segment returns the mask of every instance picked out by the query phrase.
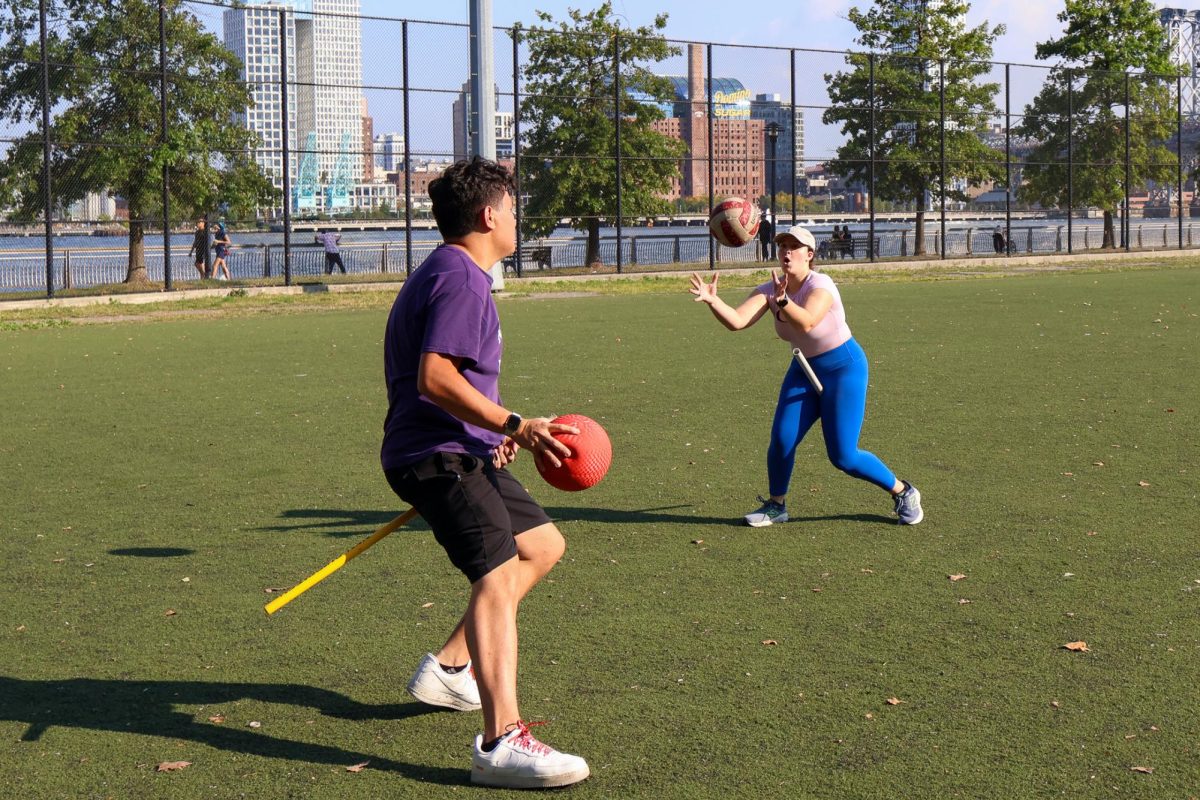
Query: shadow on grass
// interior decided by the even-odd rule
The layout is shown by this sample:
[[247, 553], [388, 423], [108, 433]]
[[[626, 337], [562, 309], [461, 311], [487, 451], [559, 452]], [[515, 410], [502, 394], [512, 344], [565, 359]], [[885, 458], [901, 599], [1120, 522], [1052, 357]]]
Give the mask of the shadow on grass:
[[[372, 511], [337, 509], [291, 509], [280, 514], [285, 523], [257, 528], [258, 530], [282, 532], [306, 530], [321, 531], [332, 537], [364, 537], [397, 515], [399, 511]], [[740, 517], [734, 518], [703, 516], [689, 514], [667, 513], [676, 509], [690, 509], [690, 504], [632, 510], [571, 506], [545, 506], [545, 511], [554, 521], [581, 521], [622, 524], [639, 523], [676, 523], [729, 524], [740, 523]], [[401, 530], [428, 532], [429, 526], [418, 517]]]
[[[677, 505], [631, 510], [574, 506], [544, 506], [546, 512], [555, 522], [575, 522], [580, 521], [615, 524], [645, 524], [668, 523], [744, 526], [742, 516], [723, 517], [670, 513], [678, 509], [691, 509], [692, 505]], [[325, 535], [338, 538], [365, 537], [400, 513], [391, 510], [375, 511], [336, 509], [295, 509], [282, 512], [281, 517], [285, 520], [295, 520], [297, 524], [282, 524], [262, 527], [258, 530], [285, 532], [305, 530], [323, 531]], [[895, 518], [878, 514], [861, 513], [817, 516], [790, 516], [790, 522], [846, 521], [895, 525]], [[401, 529], [413, 532], [429, 532], [429, 526], [418, 517]]]
[[[366, 536], [401, 513], [402, 509], [377, 511], [337, 509], [292, 509], [281, 512], [282, 523], [258, 528], [263, 531], [287, 532], [308, 530], [322, 532], [327, 536], [341, 538]], [[400, 530], [428, 531], [429, 527], [422, 519], [417, 518]]]
[[895, 526], [897, 522], [895, 517], [877, 514], [859, 513], [861, 514], [846, 514], [811, 516], [797, 516], [789, 514], [789, 523], [796, 522], [842, 521], [874, 523], [881, 523]]
[[142, 547], [138, 548], [124, 548], [112, 549], [107, 552], [112, 555], [121, 556], [162, 558], [183, 556], [194, 554], [194, 550], [183, 548], [161, 547]]
[[426, 766], [387, 759], [379, 755], [270, 736], [258, 730], [213, 723], [176, 709], [177, 705], [203, 705], [212, 707], [245, 699], [312, 708], [324, 715], [349, 720], [384, 719], [398, 720], [438, 711], [418, 703], [372, 705], [359, 703], [337, 692], [293, 684], [210, 683], [193, 681], [140, 681], [73, 679], [39, 681], [0, 676], [0, 719], [29, 725], [21, 740], [36, 741], [51, 727], [67, 727], [127, 734], [140, 734], [192, 741], [221, 750], [264, 757], [343, 766], [369, 761], [371, 769], [397, 772], [410, 779], [445, 785], [469, 785], [469, 771]]
[[676, 509], [690, 509], [691, 505], [683, 504], [679, 505], [633, 510], [625, 510], [605, 508], [592, 508], [573, 506], [545, 506], [545, 510], [550, 517], [557, 521], [583, 521], [625, 524], [636, 523], [727, 524], [732, 522], [732, 518], [704, 516], [689, 514], [667, 513]]

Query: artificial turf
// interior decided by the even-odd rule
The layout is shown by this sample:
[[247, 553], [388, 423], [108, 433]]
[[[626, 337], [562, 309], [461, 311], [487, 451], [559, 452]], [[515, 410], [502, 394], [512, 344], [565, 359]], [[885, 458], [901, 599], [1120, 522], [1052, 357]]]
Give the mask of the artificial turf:
[[[927, 519], [917, 527], [894, 526], [888, 496], [831, 468], [816, 428], [801, 446], [788, 504], [792, 522], [755, 531], [737, 524], [765, 489], [764, 449], [776, 392], [790, 353], [765, 325], [731, 335], [685, 292], [502, 298], [505, 404], [526, 415], [583, 412], [607, 427], [616, 450], [611, 474], [596, 488], [570, 495], [547, 487], [525, 457], [513, 469], [558, 521], [570, 545], [563, 561], [521, 606], [521, 707], [546, 742], [589, 759], [593, 775], [570, 796], [672, 798], [1186, 797], [1200, 793], [1200, 545], [1198, 541], [1200, 270], [1176, 268], [843, 285], [850, 324], [872, 362], [864, 445], [923, 491]], [[341, 798], [485, 796], [467, 782], [477, 714], [429, 713], [402, 690], [420, 655], [437, 648], [463, 608], [467, 587], [421, 523], [395, 534], [268, 620], [261, 607], [400, 511], [377, 466], [384, 401], [381, 352], [386, 295], [362, 308], [0, 327], [4, 422], [0, 435], [0, 795], [23, 798]], [[169, 761], [191, 761], [182, 771], [155, 772]]]

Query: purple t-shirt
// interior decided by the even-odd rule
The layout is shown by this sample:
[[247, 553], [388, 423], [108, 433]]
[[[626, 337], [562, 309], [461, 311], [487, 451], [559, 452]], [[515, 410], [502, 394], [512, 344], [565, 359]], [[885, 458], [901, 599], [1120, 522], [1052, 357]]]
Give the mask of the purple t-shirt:
[[499, 318], [491, 294], [492, 278], [459, 248], [442, 244], [410, 275], [395, 300], [388, 319], [384, 344], [385, 373], [389, 403], [380, 458], [384, 470], [407, 466], [435, 452], [454, 452], [486, 457], [504, 440], [503, 435], [468, 424], [443, 410], [418, 391], [418, 369], [422, 353], [433, 352], [462, 359], [461, 373], [470, 384], [493, 402], [500, 403], [498, 385], [502, 346]]

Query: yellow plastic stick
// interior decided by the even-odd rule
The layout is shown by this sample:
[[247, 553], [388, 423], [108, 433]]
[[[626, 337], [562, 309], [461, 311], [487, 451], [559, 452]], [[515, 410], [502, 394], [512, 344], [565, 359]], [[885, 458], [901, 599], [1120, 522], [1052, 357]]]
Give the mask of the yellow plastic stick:
[[373, 534], [288, 591], [266, 604], [265, 608], [266, 614], [271, 615], [342, 567], [351, 560], [391, 533], [405, 525], [418, 515], [416, 509], [410, 509], [382, 526]]

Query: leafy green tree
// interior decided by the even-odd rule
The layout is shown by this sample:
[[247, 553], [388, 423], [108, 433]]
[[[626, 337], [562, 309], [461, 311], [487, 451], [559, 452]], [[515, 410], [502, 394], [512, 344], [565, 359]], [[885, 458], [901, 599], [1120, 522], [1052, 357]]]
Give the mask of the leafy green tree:
[[[50, 0], [47, 49], [50, 72], [52, 194], [56, 204], [66, 205], [92, 192], [107, 190], [125, 199], [129, 214], [128, 282], [145, 282], [144, 239], [146, 222], [162, 219], [161, 178], [164, 164], [169, 176], [171, 223], [176, 224], [223, 204], [231, 217], [252, 216], [259, 204], [273, 201], [278, 194], [247, 154], [257, 143], [255, 134], [231, 122], [231, 112], [251, 105], [250, 89], [239, 81], [238, 61], [178, 0], [165, 0], [168, 135], [163, 142], [160, 131], [158, 5], [154, 0], [126, 0], [116, 3], [87, 0]], [[34, 129], [14, 142], [0, 164], [0, 197], [10, 199], [17, 213], [31, 217], [43, 212], [40, 54], [38, 4], [33, 0], [13, 0], [0, 20], [0, 119]]]
[[[1057, 18], [1067, 26], [1061, 38], [1037, 44], [1038, 59], [1061, 59], [1042, 89], [1026, 109], [1017, 133], [1041, 142], [1029, 154], [1020, 195], [1045, 207], [1067, 207], [1069, 185], [1074, 206], [1093, 206], [1104, 210], [1103, 248], [1115, 248], [1114, 217], [1126, 194], [1125, 161], [1126, 72], [1133, 70], [1147, 74], [1129, 76], [1130, 186], [1145, 186], [1147, 180], [1170, 182], [1176, 172], [1177, 158], [1163, 143], [1174, 133], [1176, 113], [1170, 90], [1178, 70], [1170, 64], [1169, 49], [1155, 10], [1148, 0], [1068, 0]], [[1068, 147], [1074, 165], [1068, 177]]]
[[[1000, 86], [978, 80], [989, 72], [993, 43], [1004, 31], [1004, 26], [967, 28], [964, 16], [970, 5], [964, 0], [914, 3], [909, 0], [876, 0], [868, 12], [852, 7], [848, 17], [858, 30], [856, 42], [868, 52], [847, 54], [848, 70], [825, 76], [831, 104], [822, 116], [825, 124], [839, 124], [846, 140], [826, 167], [850, 183], [868, 184], [872, 152], [875, 160], [875, 194], [883, 200], [916, 202], [915, 254], [925, 254], [924, 223], [928, 195], [941, 196], [940, 64], [944, 64], [945, 110], [946, 199], [968, 201], [965, 187], [1003, 178], [1003, 156], [983, 143], [979, 135], [995, 112], [994, 99]], [[871, 128], [871, 59], [874, 55], [874, 132]]]
[[617, 210], [616, 149], [614, 102], [614, 53], [619, 47], [621, 95], [622, 214], [629, 218], [661, 216], [671, 210], [666, 198], [687, 149], [683, 142], [653, 129], [653, 122], [666, 116], [656, 103], [674, 101], [674, 91], [670, 81], [649, 71], [648, 66], [680, 52], [661, 36], [667, 17], [659, 14], [652, 25], [634, 29], [623, 28], [607, 2], [587, 13], [569, 8], [570, 24], [564, 21], [555, 29], [551, 15], [538, 11], [538, 19], [548, 26], [523, 32], [530, 54], [523, 71], [526, 95], [520, 107], [523, 137], [521, 189], [530, 195], [522, 219], [526, 234], [549, 235], [559, 219], [568, 218], [573, 227], [587, 232], [586, 264], [598, 263], [600, 218], [614, 218]]

